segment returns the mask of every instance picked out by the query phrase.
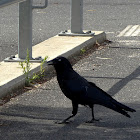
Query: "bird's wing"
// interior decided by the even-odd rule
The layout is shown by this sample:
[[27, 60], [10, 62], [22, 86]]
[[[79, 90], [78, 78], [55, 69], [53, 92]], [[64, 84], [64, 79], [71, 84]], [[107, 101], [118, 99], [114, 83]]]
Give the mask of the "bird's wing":
[[110, 102], [110, 100], [114, 99], [108, 94], [104, 91], [98, 87], [93, 83], [91, 82], [87, 82], [89, 83], [88, 87], [86, 91], [86, 94], [85, 94], [92, 103], [104, 105], [103, 104]]
[[107, 98], [112, 98], [112, 97], [100, 88], [97, 86], [95, 86], [97, 85], [91, 82], [88, 82], [92, 88], [93, 88], [101, 92], [102, 94], [103, 95], [109, 97]]
[[78, 80], [80, 79], [73, 79], [69, 80], [61, 80], [59, 83], [61, 89], [66, 96], [73, 96], [74, 98], [79, 96], [85, 93], [84, 88], [84, 87], [81, 81]]
[[66, 78], [59, 77], [59, 74], [58, 77], [58, 82], [60, 86], [61, 89], [65, 95], [66, 96], [71, 99], [76, 98], [81, 98], [79, 97], [85, 94], [86, 94], [86, 89], [89, 84], [87, 80], [82, 77], [77, 73], [74, 71], [70, 72], [72, 73], [66, 73], [70, 75]]
[[71, 99], [76, 98], [78, 100], [82, 100], [83, 103], [85, 101], [86, 103], [90, 102], [94, 102], [99, 103], [103, 101], [104, 100], [111, 99], [112, 97], [105, 92], [94, 84], [95, 83], [89, 82], [84, 78], [81, 76], [76, 72], [72, 70], [73, 71], [70, 71], [63, 74], [67, 76], [67, 78], [63, 78], [58, 76], [58, 81], [61, 89], [65, 95], [66, 96]]

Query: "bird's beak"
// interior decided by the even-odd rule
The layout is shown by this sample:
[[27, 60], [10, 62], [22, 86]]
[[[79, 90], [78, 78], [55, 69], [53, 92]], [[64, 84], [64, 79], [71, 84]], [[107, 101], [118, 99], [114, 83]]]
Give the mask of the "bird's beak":
[[46, 63], [49, 65], [55, 65], [56, 62], [55, 59], [53, 59], [49, 61]]
[[53, 60], [51, 60], [46, 63], [49, 65], [54, 65], [54, 64]]

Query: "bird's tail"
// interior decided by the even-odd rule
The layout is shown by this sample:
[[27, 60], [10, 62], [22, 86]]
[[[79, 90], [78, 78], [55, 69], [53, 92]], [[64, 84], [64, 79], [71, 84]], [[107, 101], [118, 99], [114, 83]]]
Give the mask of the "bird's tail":
[[130, 118], [130, 114], [129, 116], [128, 111], [131, 112], [135, 112], [137, 111], [129, 107], [118, 102], [112, 98], [111, 103], [108, 107], [111, 109], [112, 109], [124, 115], [125, 115], [125, 116]]

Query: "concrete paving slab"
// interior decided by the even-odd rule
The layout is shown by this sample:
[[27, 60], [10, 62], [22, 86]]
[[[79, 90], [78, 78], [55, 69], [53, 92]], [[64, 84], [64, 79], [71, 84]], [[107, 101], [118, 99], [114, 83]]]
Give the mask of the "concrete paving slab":
[[[73, 55], [79, 51], [83, 48], [85, 48], [92, 47], [96, 42], [101, 43], [106, 40], [106, 34], [102, 31], [92, 31], [96, 33], [95, 34], [93, 37], [86, 37], [72, 36], [66, 37], [68, 36], [55, 36], [38, 44], [34, 46], [33, 47], [33, 58], [40, 56], [42, 56], [43, 59], [46, 56], [48, 56], [48, 60], [50, 60], [56, 57], [61, 55], [67, 57], [71, 57], [69, 56]], [[1, 62], [0, 65], [0, 98], [4, 96], [13, 90], [17, 89], [19, 86], [23, 86], [25, 81], [25, 80], [22, 69], [21, 68], [19, 64], [19, 62]], [[38, 72], [40, 68], [40, 64], [38, 63], [32, 63], [31, 66], [31, 74]], [[47, 68], [45, 69], [49, 71], [49, 69]], [[47, 67], [47, 66], [48, 65], [44, 66]]]

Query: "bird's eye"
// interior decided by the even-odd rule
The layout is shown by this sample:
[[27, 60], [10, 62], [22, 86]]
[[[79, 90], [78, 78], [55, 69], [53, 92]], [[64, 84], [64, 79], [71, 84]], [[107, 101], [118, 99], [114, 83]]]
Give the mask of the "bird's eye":
[[58, 59], [59, 62], [61, 62], [61, 59]]

